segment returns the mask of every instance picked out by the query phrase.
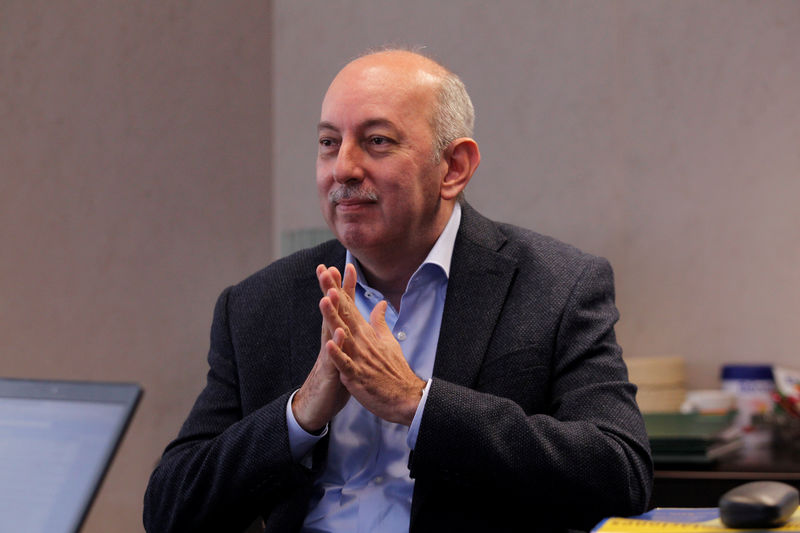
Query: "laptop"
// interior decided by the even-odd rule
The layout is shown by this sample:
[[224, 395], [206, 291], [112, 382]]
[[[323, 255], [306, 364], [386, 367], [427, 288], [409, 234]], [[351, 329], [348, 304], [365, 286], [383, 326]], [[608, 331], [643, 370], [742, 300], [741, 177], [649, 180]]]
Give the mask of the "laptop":
[[0, 378], [0, 532], [53, 533], [75, 533], [79, 531], [141, 397], [142, 389], [138, 384], [124, 383], [57, 381]]

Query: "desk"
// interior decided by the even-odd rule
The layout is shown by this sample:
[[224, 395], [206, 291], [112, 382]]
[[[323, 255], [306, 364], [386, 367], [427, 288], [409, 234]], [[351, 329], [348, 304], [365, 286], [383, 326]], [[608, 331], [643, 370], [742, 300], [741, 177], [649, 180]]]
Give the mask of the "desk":
[[654, 486], [651, 507], [717, 507], [720, 496], [736, 486], [752, 481], [780, 481], [800, 489], [800, 450], [780, 450], [769, 448], [741, 449], [709, 465], [656, 465], [654, 476]]

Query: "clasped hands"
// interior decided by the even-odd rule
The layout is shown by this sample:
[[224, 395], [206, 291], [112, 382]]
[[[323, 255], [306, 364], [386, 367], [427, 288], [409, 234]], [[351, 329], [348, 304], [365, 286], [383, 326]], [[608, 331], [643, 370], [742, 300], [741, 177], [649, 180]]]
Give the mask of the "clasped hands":
[[361, 405], [380, 418], [391, 422], [410, 425], [417, 408], [425, 382], [415, 374], [408, 364], [397, 341], [385, 321], [385, 314], [388, 304], [385, 300], [378, 303], [371, 313], [369, 323], [362, 317], [355, 304], [356, 271], [352, 263], [345, 267], [344, 280], [336, 267], [318, 266], [316, 273], [323, 296], [318, 304], [323, 318], [320, 351], [314, 366], [293, 399], [292, 408], [296, 420], [303, 429], [310, 432], [318, 432], [342, 409], [352, 395]]

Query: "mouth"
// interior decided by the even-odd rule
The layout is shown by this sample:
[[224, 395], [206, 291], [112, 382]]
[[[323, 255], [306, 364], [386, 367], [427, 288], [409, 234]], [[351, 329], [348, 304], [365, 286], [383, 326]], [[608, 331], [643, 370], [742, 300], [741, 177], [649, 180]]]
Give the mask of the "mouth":
[[341, 199], [332, 201], [337, 205], [354, 205], [374, 203], [377, 201], [369, 198], [348, 198], [346, 199]]
[[354, 199], [344, 199], [337, 201], [332, 202], [337, 210], [346, 212], [351, 211], [355, 211], [375, 204], [377, 202], [373, 200], [363, 199]]

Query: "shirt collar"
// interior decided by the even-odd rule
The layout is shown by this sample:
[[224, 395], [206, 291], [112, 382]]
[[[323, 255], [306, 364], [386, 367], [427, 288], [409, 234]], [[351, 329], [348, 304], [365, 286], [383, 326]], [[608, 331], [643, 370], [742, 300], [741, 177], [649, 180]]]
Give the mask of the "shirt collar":
[[[426, 264], [438, 265], [443, 271], [448, 280], [454, 246], [461, 219], [461, 211], [460, 203], [456, 202], [448, 222], [444, 229], [421, 265], [417, 268], [417, 272]], [[355, 258], [348, 249], [346, 253], [346, 263], [352, 263], [356, 268], [359, 281], [364, 279], [360, 266]]]

